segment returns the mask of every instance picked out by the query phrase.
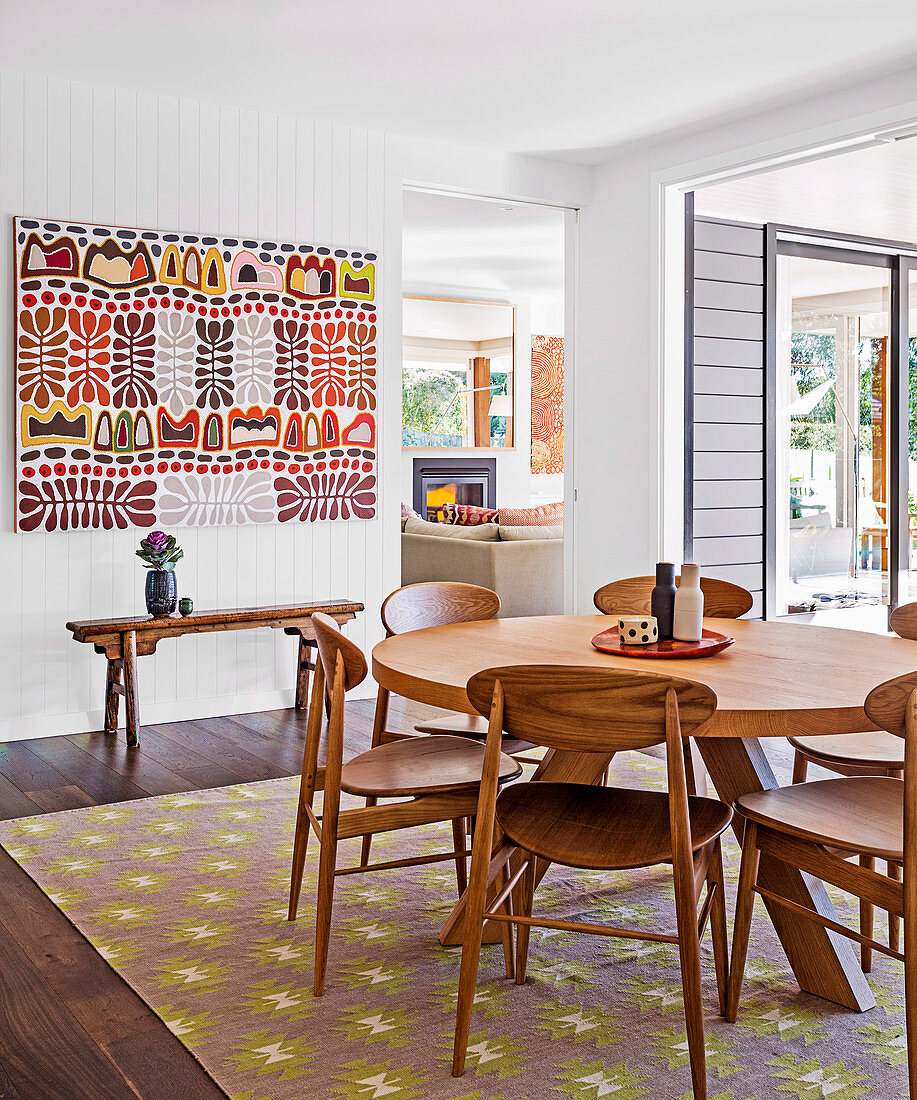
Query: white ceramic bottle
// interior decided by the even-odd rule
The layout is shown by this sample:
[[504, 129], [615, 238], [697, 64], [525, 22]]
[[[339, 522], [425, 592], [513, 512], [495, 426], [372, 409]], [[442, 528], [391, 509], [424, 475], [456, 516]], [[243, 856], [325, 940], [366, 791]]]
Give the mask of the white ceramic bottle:
[[700, 585], [700, 576], [699, 567], [695, 564], [684, 564], [682, 567], [674, 604], [673, 637], [678, 641], [699, 641], [702, 635], [702, 626], [704, 598]]

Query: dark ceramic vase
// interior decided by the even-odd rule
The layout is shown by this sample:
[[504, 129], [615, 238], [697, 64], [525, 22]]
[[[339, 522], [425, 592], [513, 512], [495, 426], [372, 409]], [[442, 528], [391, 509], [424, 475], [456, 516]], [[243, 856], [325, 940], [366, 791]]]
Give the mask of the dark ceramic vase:
[[147, 571], [145, 587], [145, 600], [148, 613], [156, 618], [171, 615], [176, 608], [177, 596], [177, 583], [174, 571], [169, 571], [157, 569], [151, 569]]
[[674, 564], [662, 562], [656, 565], [655, 585], [651, 594], [651, 613], [657, 620], [659, 641], [671, 639], [673, 635], [674, 606], [676, 593]]

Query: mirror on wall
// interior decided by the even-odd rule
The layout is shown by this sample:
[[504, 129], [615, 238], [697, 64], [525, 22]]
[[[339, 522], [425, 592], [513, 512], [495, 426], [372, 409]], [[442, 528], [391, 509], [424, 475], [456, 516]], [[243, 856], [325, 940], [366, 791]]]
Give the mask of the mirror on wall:
[[402, 447], [485, 448], [513, 448], [514, 307], [508, 303], [405, 296], [403, 306]]

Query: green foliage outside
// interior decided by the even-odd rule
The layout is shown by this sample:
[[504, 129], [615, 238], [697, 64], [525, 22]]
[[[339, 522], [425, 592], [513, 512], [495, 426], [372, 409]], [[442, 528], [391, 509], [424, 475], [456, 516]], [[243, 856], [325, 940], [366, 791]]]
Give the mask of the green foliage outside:
[[[792, 375], [802, 396], [823, 382], [835, 378], [835, 336], [813, 333], [792, 333], [791, 364]], [[790, 445], [792, 449], [833, 451], [835, 447], [836, 397], [830, 389], [808, 416], [791, 418]], [[860, 452], [872, 453], [871, 418], [872, 374], [877, 346], [870, 340], [861, 340], [859, 349], [860, 379], [858, 421]], [[909, 458], [917, 461], [917, 338], [909, 341]]]
[[[434, 445], [461, 446], [470, 434], [467, 419], [466, 371], [425, 365], [414, 366], [404, 363], [402, 375], [402, 432], [404, 445], [417, 445], [428, 443]], [[491, 376], [491, 394], [500, 393], [507, 384], [508, 376], [507, 372], [493, 372]], [[491, 418], [492, 432], [496, 435], [505, 434], [505, 418]]]
[[467, 428], [466, 404], [464, 400], [465, 372], [447, 369], [404, 364], [402, 375], [402, 412], [403, 442], [407, 444], [416, 443], [419, 434], [436, 433], [437, 437], [442, 435], [444, 444], [458, 437], [459, 446]]

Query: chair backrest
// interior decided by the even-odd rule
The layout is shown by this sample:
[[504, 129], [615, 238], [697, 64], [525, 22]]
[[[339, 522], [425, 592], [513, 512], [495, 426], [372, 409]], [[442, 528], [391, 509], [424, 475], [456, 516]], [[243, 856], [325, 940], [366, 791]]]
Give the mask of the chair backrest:
[[490, 715], [497, 682], [502, 686], [503, 703], [502, 730], [512, 736], [551, 748], [597, 753], [645, 747], [666, 740], [666, 700], [670, 691], [675, 693], [682, 737], [692, 734], [712, 716], [718, 703], [714, 691], [696, 682], [650, 672], [575, 666], [519, 665], [490, 668], [476, 674], [467, 682], [467, 697], [482, 716]]
[[[598, 589], [593, 596], [595, 607], [604, 614], [615, 615], [642, 615], [650, 613], [651, 592], [655, 584], [655, 577], [642, 576], [623, 579], [611, 582]], [[754, 603], [750, 592], [738, 585], [714, 578], [701, 577], [700, 586], [704, 596], [704, 615], [713, 618], [738, 618], [749, 611]]]
[[356, 644], [344, 636], [335, 620], [323, 613], [314, 613], [311, 617], [315, 632], [319, 655], [323, 671], [323, 679], [333, 688], [335, 681], [335, 672], [340, 658], [344, 674], [344, 691], [349, 690], [363, 681], [368, 673], [367, 664], [362, 652]]
[[917, 672], [911, 672], [882, 683], [871, 691], [865, 700], [865, 711], [870, 720], [890, 733], [906, 739], [912, 743], [912, 738], [917, 735]]
[[383, 625], [390, 636], [425, 628], [492, 619], [500, 610], [500, 598], [496, 593], [484, 587], [460, 582], [424, 582], [403, 587], [390, 594], [382, 604], [381, 613]]
[[890, 626], [893, 631], [903, 638], [911, 640], [917, 640], [917, 601], [897, 607], [890, 616]]

